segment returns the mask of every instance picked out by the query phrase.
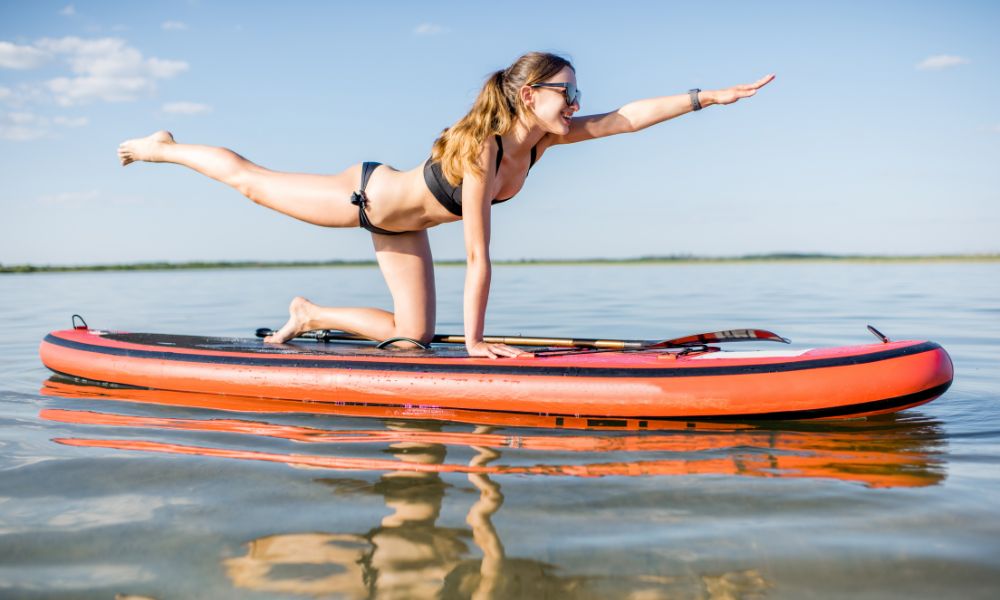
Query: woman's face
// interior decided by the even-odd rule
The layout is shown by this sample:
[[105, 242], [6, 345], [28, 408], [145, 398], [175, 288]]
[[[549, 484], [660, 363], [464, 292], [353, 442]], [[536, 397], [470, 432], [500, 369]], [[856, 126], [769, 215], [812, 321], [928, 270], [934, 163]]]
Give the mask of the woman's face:
[[[558, 135], [565, 135], [569, 131], [572, 115], [580, 109], [579, 102], [575, 98], [572, 105], [568, 105], [566, 100], [567, 94], [564, 89], [557, 87], [533, 87], [525, 86], [521, 91], [528, 96], [524, 98], [525, 104], [534, 115], [538, 123], [545, 131]], [[557, 74], [541, 83], [572, 83], [575, 87], [576, 83], [575, 72], [569, 67], [563, 67]]]

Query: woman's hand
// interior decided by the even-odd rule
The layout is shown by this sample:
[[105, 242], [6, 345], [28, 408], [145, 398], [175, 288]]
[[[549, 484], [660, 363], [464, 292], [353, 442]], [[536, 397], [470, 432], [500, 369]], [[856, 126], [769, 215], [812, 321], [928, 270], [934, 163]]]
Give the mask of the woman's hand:
[[737, 85], [726, 89], [704, 92], [701, 94], [708, 102], [701, 101], [703, 105], [712, 104], [720, 104], [725, 105], [733, 103], [741, 99], [753, 96], [762, 87], [771, 81], [775, 78], [775, 74], [770, 74], [751, 84]]
[[466, 345], [467, 351], [470, 357], [487, 357], [493, 359], [500, 357], [530, 357], [534, 354], [503, 344], [491, 343], [480, 341], [470, 343]]

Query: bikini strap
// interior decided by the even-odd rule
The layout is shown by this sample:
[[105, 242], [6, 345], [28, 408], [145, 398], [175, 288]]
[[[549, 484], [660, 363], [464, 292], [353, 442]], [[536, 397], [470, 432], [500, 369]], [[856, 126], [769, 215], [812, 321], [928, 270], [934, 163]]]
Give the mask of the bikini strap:
[[360, 186], [359, 191], [364, 192], [369, 179], [371, 175], [374, 171], [381, 163], [375, 162], [364, 162], [362, 166], [362, 173]]
[[533, 146], [530, 152], [530, 156], [529, 171], [534, 164], [535, 164], [536, 160], [537, 149], [537, 145]]
[[498, 148], [496, 160], [496, 172], [498, 172], [500, 167], [503, 154], [503, 150], [502, 139], [500, 135], [496, 133], [495, 138]]

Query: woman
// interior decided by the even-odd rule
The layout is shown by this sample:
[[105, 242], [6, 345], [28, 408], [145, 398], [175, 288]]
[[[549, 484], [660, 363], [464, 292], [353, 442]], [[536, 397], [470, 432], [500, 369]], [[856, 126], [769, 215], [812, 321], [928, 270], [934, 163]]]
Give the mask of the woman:
[[119, 155], [123, 166], [136, 161], [179, 163], [235, 188], [254, 202], [309, 223], [330, 227], [362, 227], [372, 232], [377, 260], [393, 297], [394, 313], [374, 308], [321, 307], [297, 296], [290, 304], [288, 322], [265, 342], [282, 343], [310, 329], [340, 329], [378, 340], [400, 337], [429, 342], [435, 328], [435, 293], [431, 253], [426, 229], [444, 223], [463, 220], [467, 265], [464, 299], [464, 331], [468, 355], [493, 358], [518, 356], [524, 352], [503, 344], [484, 343], [483, 330], [491, 272], [489, 252], [491, 205], [508, 200], [522, 188], [530, 168], [550, 147], [639, 130], [711, 104], [728, 104], [750, 96], [774, 78], [772, 74], [752, 84], [715, 91], [699, 91], [632, 102], [613, 112], [573, 118], [580, 107], [574, 67], [566, 59], [552, 54], [535, 52], [522, 55], [512, 65], [489, 76], [469, 113], [435, 140], [430, 159], [408, 172], [375, 163], [357, 164], [336, 175], [291, 174], [267, 170], [224, 148], [176, 143], [170, 133], [162, 131], [120, 144]]

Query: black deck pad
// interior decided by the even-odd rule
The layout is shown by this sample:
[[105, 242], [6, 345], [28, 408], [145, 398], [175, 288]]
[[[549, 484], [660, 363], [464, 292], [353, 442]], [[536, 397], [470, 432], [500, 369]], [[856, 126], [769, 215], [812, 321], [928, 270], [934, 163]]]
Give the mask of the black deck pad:
[[255, 338], [216, 337], [148, 333], [106, 333], [101, 337], [117, 341], [154, 347], [277, 355], [316, 356], [349, 356], [447, 358], [465, 358], [469, 356], [462, 345], [435, 345], [429, 350], [414, 348], [395, 348], [377, 349], [376, 342], [358, 341], [337, 341], [319, 342], [307, 340], [293, 340], [284, 344], [271, 344]]

